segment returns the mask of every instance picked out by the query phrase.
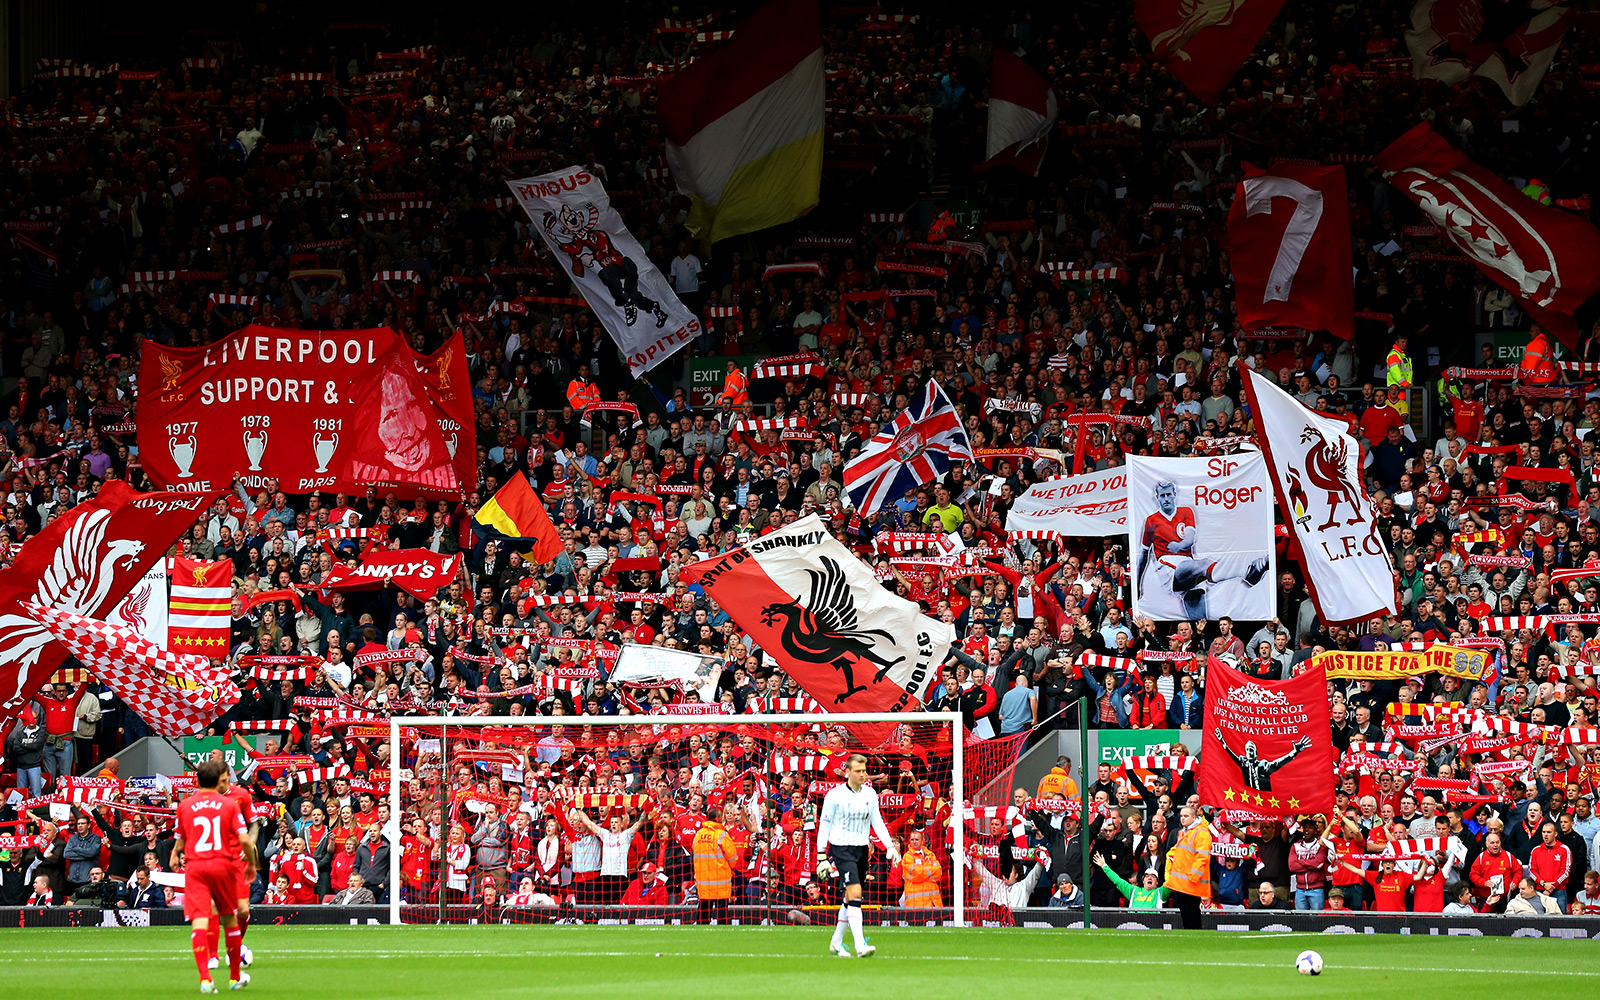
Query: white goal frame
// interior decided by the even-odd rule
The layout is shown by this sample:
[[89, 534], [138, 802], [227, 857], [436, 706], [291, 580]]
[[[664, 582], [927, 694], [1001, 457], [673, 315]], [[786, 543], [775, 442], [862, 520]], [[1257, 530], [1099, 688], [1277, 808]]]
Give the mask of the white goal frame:
[[[413, 727], [459, 727], [463, 729], [506, 726], [531, 729], [562, 725], [583, 728], [596, 726], [703, 725], [829, 725], [870, 722], [942, 724], [950, 727], [952, 763], [949, 807], [953, 826], [951, 897], [953, 927], [965, 926], [965, 871], [960, 860], [965, 856], [966, 797], [964, 793], [964, 739], [963, 716], [957, 712], [922, 712], [712, 715], [540, 716], [396, 716], [389, 719], [389, 782], [388, 799], [392, 823], [397, 828], [402, 813], [400, 797], [402, 762], [401, 729]], [[390, 845], [390, 887], [389, 920], [392, 925], [401, 924], [401, 845], [396, 838]]]

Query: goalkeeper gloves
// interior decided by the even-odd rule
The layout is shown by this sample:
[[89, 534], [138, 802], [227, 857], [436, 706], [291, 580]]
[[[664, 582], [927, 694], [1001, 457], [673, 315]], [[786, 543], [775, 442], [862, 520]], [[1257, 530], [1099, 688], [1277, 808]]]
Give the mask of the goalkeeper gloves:
[[824, 857], [819, 860], [816, 869], [816, 873], [819, 879], [831, 879], [837, 875], [837, 867], [828, 859]]

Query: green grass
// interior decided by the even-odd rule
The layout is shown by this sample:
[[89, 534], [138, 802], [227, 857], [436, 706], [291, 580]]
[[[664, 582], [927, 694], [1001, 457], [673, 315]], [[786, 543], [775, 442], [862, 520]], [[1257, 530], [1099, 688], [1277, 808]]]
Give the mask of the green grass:
[[[538, 994], [628, 1000], [836, 996], [849, 1000], [1086, 996], [1119, 1000], [1174, 998], [1393, 997], [1397, 995], [1504, 998], [1509, 987], [1522, 995], [1585, 995], [1600, 985], [1592, 944], [1573, 941], [1461, 937], [984, 929], [873, 929], [877, 957], [845, 961], [825, 953], [831, 927], [767, 928], [479, 926], [445, 928], [366, 926], [280, 927], [256, 925], [247, 937], [256, 955], [248, 994], [288, 1000], [390, 1000], [394, 998], [494, 998]], [[152, 929], [38, 929], [0, 932], [0, 992], [12, 997], [107, 995], [117, 1000], [199, 995], [186, 928]], [[1320, 951], [1327, 964], [1322, 977], [1301, 977], [1293, 970], [1294, 957], [1306, 947]]]

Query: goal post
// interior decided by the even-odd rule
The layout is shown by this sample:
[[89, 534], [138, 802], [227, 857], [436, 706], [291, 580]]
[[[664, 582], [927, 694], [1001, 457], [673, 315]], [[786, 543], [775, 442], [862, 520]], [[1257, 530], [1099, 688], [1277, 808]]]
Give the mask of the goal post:
[[[919, 831], [927, 849], [945, 856], [941, 906], [911, 906], [885, 895], [882, 845], [873, 837], [880, 878], [873, 895], [875, 918], [887, 923], [965, 925], [967, 910], [966, 874], [969, 759], [960, 712], [574, 716], [399, 716], [388, 719], [389, 917], [391, 923], [479, 922], [694, 923], [697, 919], [692, 871], [661, 887], [670, 902], [645, 912], [616, 901], [617, 881], [591, 893], [577, 880], [578, 842], [594, 836], [590, 852], [599, 853], [599, 832], [586, 831], [568, 810], [586, 808], [605, 823], [607, 810], [662, 833], [663, 823], [677, 822], [680, 845], [695, 830], [698, 813], [685, 806], [734, 798], [740, 807], [741, 858], [749, 859], [748, 880], [734, 878], [747, 892], [759, 877], [760, 903], [732, 906], [732, 923], [805, 923], [837, 903], [832, 886], [805, 887], [799, 898], [781, 879], [778, 851], [768, 847], [788, 835], [785, 872], [792, 872], [803, 839], [807, 884], [815, 878], [814, 822], [824, 790], [842, 778], [838, 770], [851, 752], [866, 754], [892, 835], [906, 843]], [[526, 867], [526, 845], [504, 865], [479, 870], [470, 842], [462, 875], [463, 849], [451, 832], [500, 813], [527, 813], [542, 831], [547, 819], [561, 823], [566, 867], [559, 882], [542, 877], [535, 907], [516, 894], [518, 867]], [[709, 789], [678, 780], [685, 773], [723, 782]], [[994, 755], [1007, 782], [1017, 753]], [[415, 834], [442, 842], [436, 860]], [[666, 842], [681, 864], [686, 855]], [[772, 820], [788, 804], [783, 824]]]

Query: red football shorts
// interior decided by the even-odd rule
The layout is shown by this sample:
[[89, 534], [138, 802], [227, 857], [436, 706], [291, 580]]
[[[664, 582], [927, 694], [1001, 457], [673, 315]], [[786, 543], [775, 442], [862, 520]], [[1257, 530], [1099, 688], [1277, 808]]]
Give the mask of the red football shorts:
[[212, 917], [214, 909], [218, 914], [232, 914], [236, 910], [238, 870], [227, 861], [198, 861], [190, 864], [185, 871], [184, 914], [187, 920]]
[[235, 900], [249, 900], [254, 879], [252, 875], [242, 862], [234, 864], [237, 886]]

